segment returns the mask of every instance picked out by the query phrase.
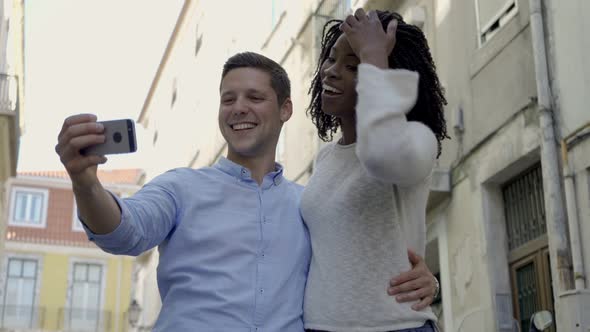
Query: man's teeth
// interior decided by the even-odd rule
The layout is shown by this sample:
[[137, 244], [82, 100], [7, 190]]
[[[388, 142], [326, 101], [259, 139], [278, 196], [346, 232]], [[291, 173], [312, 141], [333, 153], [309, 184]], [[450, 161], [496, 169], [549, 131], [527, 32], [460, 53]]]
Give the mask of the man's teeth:
[[323, 86], [324, 90], [329, 92], [341, 94], [343, 92], [339, 90], [330, 86], [324, 84]]
[[238, 123], [240, 124], [235, 124], [231, 127], [235, 130], [241, 130], [254, 128], [257, 125], [250, 123]]

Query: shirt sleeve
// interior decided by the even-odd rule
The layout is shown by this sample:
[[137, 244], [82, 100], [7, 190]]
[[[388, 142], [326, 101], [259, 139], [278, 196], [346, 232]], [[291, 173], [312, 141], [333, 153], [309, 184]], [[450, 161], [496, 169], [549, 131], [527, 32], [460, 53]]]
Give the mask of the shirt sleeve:
[[170, 171], [161, 175], [146, 185], [134, 195], [123, 200], [111, 193], [121, 210], [121, 222], [115, 230], [107, 234], [95, 234], [82, 223], [89, 239], [106, 252], [117, 254], [136, 256], [160, 244], [170, 233], [176, 225], [179, 208], [179, 200], [175, 194], [174, 185], [175, 171]]
[[430, 174], [434, 166], [437, 150], [437, 142], [433, 132], [422, 123], [414, 121], [407, 121], [406, 115], [415, 104], [418, 94], [418, 73], [406, 70], [381, 69], [369, 64], [360, 64], [359, 68], [357, 90], [358, 98], [356, 110], [357, 124], [357, 141], [356, 152], [361, 162], [370, 175], [382, 181], [402, 185], [413, 185], [424, 181]]

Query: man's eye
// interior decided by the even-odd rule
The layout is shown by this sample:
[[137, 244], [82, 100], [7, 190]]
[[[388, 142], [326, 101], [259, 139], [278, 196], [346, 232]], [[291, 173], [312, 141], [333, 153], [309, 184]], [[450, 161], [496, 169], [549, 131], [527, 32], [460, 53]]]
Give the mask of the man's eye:
[[223, 99], [222, 102], [224, 104], [229, 104], [233, 102], [234, 100], [233, 98], [229, 98], [227, 99]]
[[352, 71], [356, 72], [358, 69], [358, 67], [356, 66], [355, 66], [350, 65], [346, 66], [346, 68]]

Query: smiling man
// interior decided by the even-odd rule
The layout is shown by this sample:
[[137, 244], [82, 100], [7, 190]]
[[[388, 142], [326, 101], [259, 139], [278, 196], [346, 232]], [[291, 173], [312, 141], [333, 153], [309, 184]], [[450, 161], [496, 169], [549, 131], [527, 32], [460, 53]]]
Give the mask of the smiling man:
[[[229, 332], [260, 331], [303, 332], [303, 298], [311, 251], [309, 237], [299, 212], [299, 203], [303, 187], [283, 178], [283, 168], [275, 162], [275, 149], [282, 126], [291, 117], [290, 82], [284, 69], [274, 61], [255, 53], [240, 53], [230, 58], [224, 66], [220, 88], [219, 127], [228, 144], [228, 154], [212, 167], [198, 169], [180, 168], [169, 171], [155, 178], [132, 197], [121, 200], [104, 190], [96, 175], [97, 165], [107, 161], [103, 156], [82, 155], [79, 150], [104, 141], [103, 129], [94, 115], [82, 114], [66, 119], [59, 135], [56, 150], [71, 178], [80, 216], [89, 238], [105, 251], [116, 254], [137, 255], [159, 245], [158, 283], [162, 302], [162, 307], [154, 331], [218, 331]], [[413, 271], [412, 290], [420, 287], [419, 278], [429, 275], [422, 262], [422, 272]], [[383, 293], [387, 291], [388, 280], [384, 280]]]

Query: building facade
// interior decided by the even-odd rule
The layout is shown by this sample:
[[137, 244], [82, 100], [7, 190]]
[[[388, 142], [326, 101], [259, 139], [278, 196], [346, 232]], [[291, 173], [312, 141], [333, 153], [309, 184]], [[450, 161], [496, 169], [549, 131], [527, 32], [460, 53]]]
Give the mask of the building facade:
[[[590, 248], [585, 240], [590, 239], [590, 114], [588, 110], [590, 63], [589, 26], [584, 18], [590, 13], [590, 2], [583, 0], [560, 1], [554, 0], [316, 0], [303, 1], [269, 0], [256, 3], [261, 25], [256, 27], [256, 38], [245, 40], [252, 33], [234, 18], [240, 30], [217, 30], [219, 26], [204, 24], [208, 20], [226, 22], [205, 2], [186, 2], [139, 119], [148, 128], [153, 128], [155, 145], [159, 145], [168, 164], [150, 174], [155, 175], [167, 168], [183, 166], [196, 167], [210, 165], [226, 152], [216, 124], [219, 74], [223, 60], [243, 47], [266, 54], [284, 66], [291, 78], [294, 114], [284, 128], [277, 150], [277, 160], [284, 164], [286, 177], [305, 184], [313, 171], [314, 156], [322, 145], [305, 110], [309, 103], [308, 88], [316, 68], [323, 23], [332, 18], [342, 18], [356, 8], [393, 10], [402, 14], [408, 22], [420, 26], [426, 34], [448, 102], [445, 112], [450, 140], [444, 141], [442, 154], [434, 171], [427, 217], [428, 228], [427, 263], [441, 280], [442, 296], [433, 304], [443, 331], [527, 331], [529, 318], [536, 311], [549, 310], [556, 316], [556, 331], [582, 331], [590, 326], [584, 311], [589, 305]], [[142, 275], [149, 276], [142, 289], [145, 294], [157, 291], [153, 270], [157, 264], [157, 253], [144, 256]], [[251, 8], [241, 7], [233, 10], [248, 18]], [[150, 313], [152, 320], [157, 314], [157, 304]], [[207, 76], [204, 67], [216, 69]], [[187, 60], [193, 49], [197, 58]]]
[[[77, 215], [77, 208], [69, 179], [65, 171], [53, 172], [33, 172], [21, 173], [7, 182], [8, 199], [6, 212], [3, 217], [6, 222], [6, 245], [0, 277], [0, 329], [24, 331], [109, 331], [113, 332], [128, 331], [127, 312], [130, 302], [132, 285], [133, 261], [132, 257], [116, 256], [105, 253], [88, 240]], [[121, 197], [127, 197], [136, 192], [143, 181], [143, 171], [127, 170], [99, 171], [99, 177], [106, 189]]]
[[[24, 129], [23, 113], [24, 109], [24, 0], [1, 0], [0, 5], [0, 212], [5, 211], [6, 191], [5, 184], [8, 178], [16, 176], [19, 145], [20, 136]], [[4, 224], [3, 221], [0, 225], [0, 258], [4, 242]]]

